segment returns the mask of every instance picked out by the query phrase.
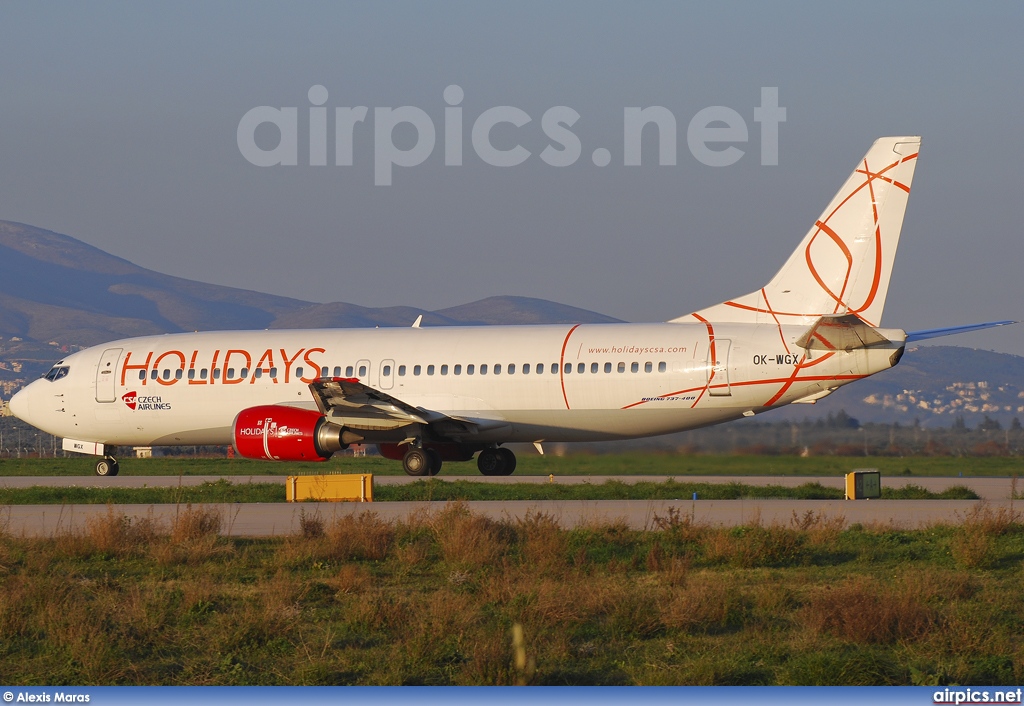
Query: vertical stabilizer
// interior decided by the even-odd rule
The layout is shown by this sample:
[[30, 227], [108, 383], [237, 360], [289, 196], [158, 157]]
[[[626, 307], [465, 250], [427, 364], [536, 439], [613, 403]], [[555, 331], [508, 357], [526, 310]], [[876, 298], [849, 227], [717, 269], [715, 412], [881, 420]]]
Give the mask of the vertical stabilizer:
[[825, 314], [850, 314], [872, 326], [880, 325], [889, 282], [921, 141], [921, 137], [885, 137], [875, 142], [783, 267], [767, 285], [757, 291], [674, 320], [678, 322], [692, 321], [694, 317], [713, 322], [729, 322], [809, 325]]

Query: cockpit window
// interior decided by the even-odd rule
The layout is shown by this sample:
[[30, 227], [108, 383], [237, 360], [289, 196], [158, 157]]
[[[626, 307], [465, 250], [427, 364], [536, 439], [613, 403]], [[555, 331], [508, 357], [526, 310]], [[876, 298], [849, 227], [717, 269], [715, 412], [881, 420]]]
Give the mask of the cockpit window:
[[55, 364], [44, 376], [45, 379], [52, 382], [60, 379], [69, 374], [69, 366], [59, 364]]

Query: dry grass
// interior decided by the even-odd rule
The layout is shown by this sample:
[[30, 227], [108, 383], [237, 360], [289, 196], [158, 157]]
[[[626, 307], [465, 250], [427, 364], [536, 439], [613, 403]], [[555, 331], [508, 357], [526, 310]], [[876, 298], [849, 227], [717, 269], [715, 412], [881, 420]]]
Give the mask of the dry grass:
[[331, 553], [336, 560], [370, 560], [379, 561], [385, 558], [395, 539], [395, 530], [394, 523], [382, 520], [375, 512], [366, 512], [355, 515], [347, 515], [336, 519], [326, 528], [325, 537]]
[[807, 598], [801, 617], [803, 624], [816, 633], [826, 633], [856, 643], [889, 644], [899, 640], [917, 640], [939, 626], [939, 615], [928, 604], [926, 591], [918, 583], [907, 583], [897, 586], [887, 585], [876, 579], [865, 577], [854, 577], [838, 583], [814, 588]]
[[[0, 536], [0, 679], [9, 683], [202, 684], [505, 684], [876, 683], [942, 681], [1007, 684], [1024, 678], [1024, 646], [1019, 629], [1024, 617], [1018, 586], [1024, 535], [1013, 519], [979, 508], [960, 528], [938, 527], [912, 532], [883, 527], [842, 529], [843, 520], [814, 513], [794, 517], [788, 526], [753, 524], [729, 529], [698, 525], [679, 513], [655, 519], [655, 530], [639, 532], [617, 523], [564, 530], [547, 514], [497, 523], [471, 514], [464, 505], [452, 504], [404, 522], [383, 521], [374, 513], [345, 516], [327, 523], [313, 517], [287, 539], [245, 540], [219, 537], [220, 514], [186, 507], [174, 527], [159, 528], [108, 512], [81, 529], [45, 541]], [[968, 572], [954, 547], [959, 538], [986, 537], [988, 561]]]
[[509, 547], [510, 541], [514, 536], [509, 527], [482, 516], [472, 514], [464, 503], [448, 503], [445, 508], [428, 519], [428, 524], [440, 549], [442, 558], [450, 564], [458, 564], [476, 567], [486, 567], [492, 565]]
[[959, 565], [971, 569], [984, 569], [991, 568], [997, 559], [996, 540], [1020, 525], [1022, 514], [1010, 508], [1001, 507], [994, 509], [985, 502], [979, 502], [964, 514], [955, 534], [950, 541], [950, 552]]
[[183, 544], [203, 541], [220, 533], [223, 520], [222, 515], [218, 510], [201, 506], [193, 508], [189, 503], [184, 510], [179, 509], [172, 521], [170, 533], [170, 541], [176, 544]]
[[65, 531], [61, 535], [63, 548], [70, 555], [85, 557], [96, 554], [123, 558], [146, 551], [158, 534], [157, 523], [151, 518], [131, 518], [122, 513], [115, 512], [113, 506], [108, 506], [105, 514], [90, 517], [86, 520], [84, 532]]

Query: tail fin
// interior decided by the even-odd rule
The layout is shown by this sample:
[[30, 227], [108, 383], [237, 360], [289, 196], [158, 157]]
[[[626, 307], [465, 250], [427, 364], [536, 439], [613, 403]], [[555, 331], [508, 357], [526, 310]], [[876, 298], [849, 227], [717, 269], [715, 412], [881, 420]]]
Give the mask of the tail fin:
[[758, 291], [672, 321], [692, 321], [694, 317], [713, 322], [811, 324], [823, 315], [846, 314], [854, 316], [871, 326], [878, 326], [881, 319], [891, 272], [920, 146], [921, 137], [885, 137], [875, 142], [783, 267], [767, 285]]

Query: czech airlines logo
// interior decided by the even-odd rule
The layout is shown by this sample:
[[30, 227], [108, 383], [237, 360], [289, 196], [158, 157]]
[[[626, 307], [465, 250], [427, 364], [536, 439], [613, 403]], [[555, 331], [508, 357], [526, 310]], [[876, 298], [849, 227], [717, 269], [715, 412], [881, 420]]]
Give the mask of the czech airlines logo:
[[163, 402], [161, 396], [145, 396], [139, 397], [135, 391], [132, 391], [122, 395], [122, 400], [128, 408], [134, 411], [139, 410], [171, 410], [171, 404]]

